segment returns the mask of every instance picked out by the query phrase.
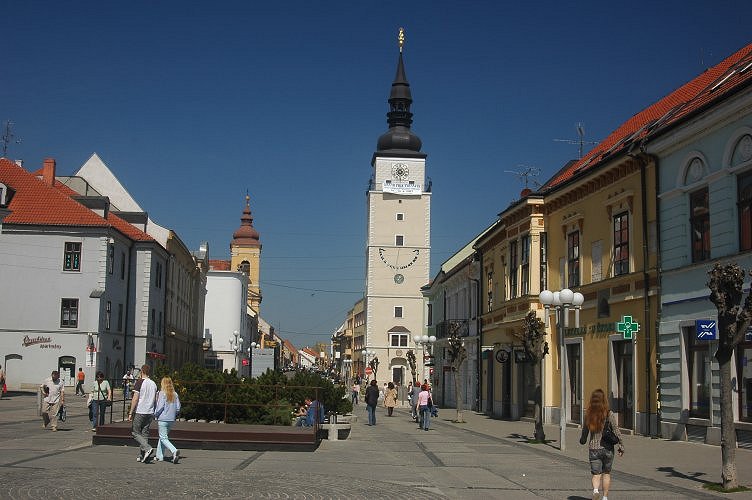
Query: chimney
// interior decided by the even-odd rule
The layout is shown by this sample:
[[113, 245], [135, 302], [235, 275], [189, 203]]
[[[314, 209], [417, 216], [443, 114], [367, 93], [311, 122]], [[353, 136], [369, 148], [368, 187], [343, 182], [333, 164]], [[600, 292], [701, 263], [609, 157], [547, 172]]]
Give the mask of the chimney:
[[47, 158], [44, 160], [43, 167], [42, 180], [49, 185], [52, 186], [54, 185], [55, 175], [55, 171], [56, 163], [54, 158]]

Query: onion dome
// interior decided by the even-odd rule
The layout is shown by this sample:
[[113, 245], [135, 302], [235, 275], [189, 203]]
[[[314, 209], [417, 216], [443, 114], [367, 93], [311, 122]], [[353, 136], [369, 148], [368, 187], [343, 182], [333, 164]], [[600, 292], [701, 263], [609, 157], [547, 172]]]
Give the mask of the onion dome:
[[395, 152], [399, 151], [413, 153], [420, 152], [422, 145], [421, 139], [410, 130], [413, 115], [410, 110], [412, 100], [409, 82], [406, 77], [402, 52], [402, 48], [404, 41], [404, 30], [400, 27], [399, 44], [400, 49], [397, 70], [388, 101], [391, 110], [387, 113], [387, 121], [390, 129], [379, 137], [377, 144], [377, 152], [391, 151]]
[[233, 234], [232, 245], [252, 246], [261, 247], [258, 231], [253, 226], [253, 217], [252, 217], [249, 203], [250, 197], [246, 194], [246, 206], [241, 217], [241, 225]]

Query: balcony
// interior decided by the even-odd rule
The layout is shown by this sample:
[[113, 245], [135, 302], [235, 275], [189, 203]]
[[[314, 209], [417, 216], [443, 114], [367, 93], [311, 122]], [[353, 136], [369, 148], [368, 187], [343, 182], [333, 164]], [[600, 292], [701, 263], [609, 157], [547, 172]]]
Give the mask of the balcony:
[[441, 322], [436, 325], [435, 336], [436, 334], [437, 339], [443, 339], [447, 338], [456, 332], [459, 337], [467, 337], [469, 334], [469, 321], [466, 319], [450, 319]]

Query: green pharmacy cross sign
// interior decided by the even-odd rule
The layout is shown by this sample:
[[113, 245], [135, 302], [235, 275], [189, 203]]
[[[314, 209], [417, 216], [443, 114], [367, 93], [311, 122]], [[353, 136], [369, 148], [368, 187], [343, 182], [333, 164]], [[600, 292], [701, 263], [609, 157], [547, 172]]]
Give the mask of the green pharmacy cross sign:
[[622, 317], [622, 321], [617, 323], [617, 331], [623, 333], [623, 340], [630, 340], [634, 339], [635, 334], [639, 331], [639, 323], [633, 320], [632, 315], [626, 315]]

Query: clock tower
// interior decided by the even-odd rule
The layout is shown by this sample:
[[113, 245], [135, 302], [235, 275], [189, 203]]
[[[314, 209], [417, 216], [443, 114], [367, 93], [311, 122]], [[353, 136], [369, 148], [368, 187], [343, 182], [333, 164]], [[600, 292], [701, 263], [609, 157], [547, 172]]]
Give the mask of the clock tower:
[[406, 385], [412, 377], [408, 367], [406, 351], [415, 348], [412, 336], [423, 334], [425, 322], [424, 300], [420, 288], [428, 283], [430, 270], [430, 186], [426, 182], [425, 166], [427, 154], [421, 152], [422, 142], [412, 131], [411, 93], [405, 70], [403, 58], [404, 30], [399, 29], [399, 52], [396, 75], [391, 87], [387, 117], [388, 130], [378, 138], [377, 149], [372, 158], [372, 174], [367, 195], [366, 302], [366, 330], [363, 349], [375, 352], [361, 362], [368, 362], [375, 356], [379, 360], [377, 377], [380, 383], [392, 381]]

